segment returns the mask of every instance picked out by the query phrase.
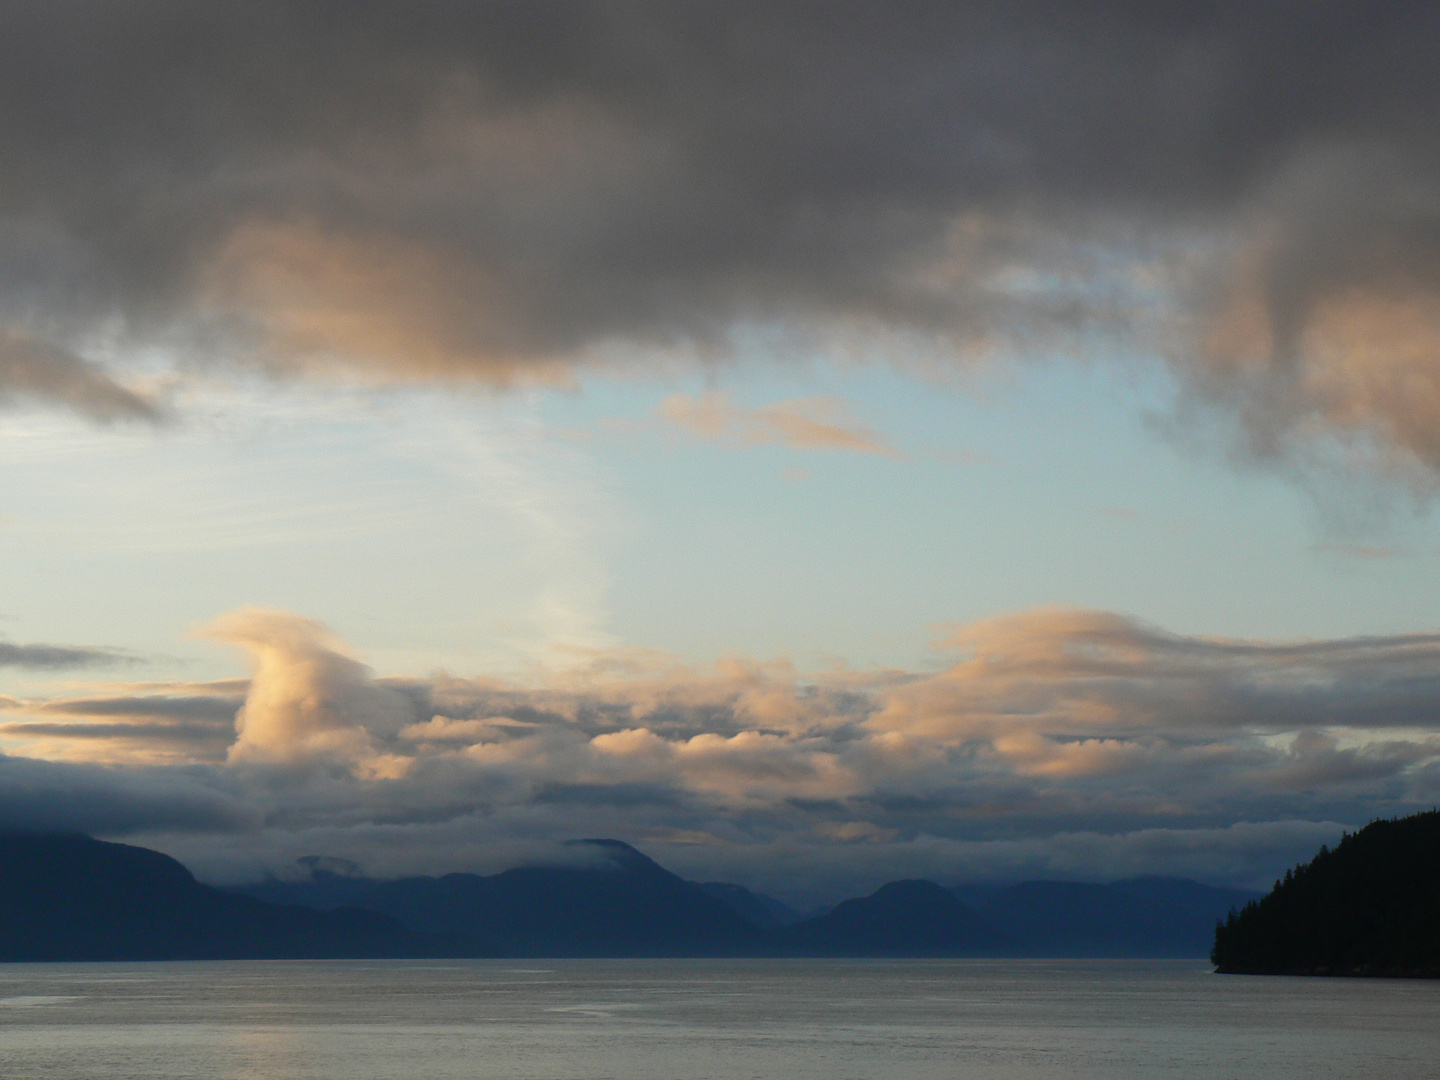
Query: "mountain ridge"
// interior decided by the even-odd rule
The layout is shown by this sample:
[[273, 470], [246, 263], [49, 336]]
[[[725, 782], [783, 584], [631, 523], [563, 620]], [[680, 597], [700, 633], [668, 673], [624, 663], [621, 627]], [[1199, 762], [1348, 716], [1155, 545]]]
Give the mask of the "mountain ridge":
[[[1157, 946], [1142, 935], [1116, 936], [1115, 927], [1165, 926], [1178, 920], [1189, 937], [1213, 931], [1214, 920], [1186, 907], [1186, 898], [1228, 892], [1175, 879], [1137, 879], [1105, 886], [1034, 882], [995, 890], [979, 911], [963, 903], [952, 890], [926, 880], [895, 881], [803, 920], [774, 900], [724, 882], [686, 882], [634, 848], [616, 840], [574, 840], [564, 865], [521, 866], [489, 876], [461, 873], [380, 881], [365, 878], [343, 860], [309, 857], [299, 862], [310, 874], [305, 881], [269, 881], [223, 890], [200, 883], [180, 863], [160, 852], [76, 835], [0, 833], [0, 960], [50, 960], [518, 956], [552, 957], [771, 956], [894, 957], [1088, 955], [1204, 955], [1191, 947]], [[1059, 931], [1072, 935], [1069, 946], [1056, 946]], [[1128, 895], [1130, 908], [1112, 903]]]
[[593, 864], [573, 866], [521, 866], [489, 876], [457, 873], [436, 877], [419, 876], [380, 883], [357, 900], [366, 907], [392, 916], [414, 929], [435, 933], [453, 933], [475, 920], [484, 924], [478, 931], [509, 955], [572, 956], [753, 955], [765, 952], [763, 935], [730, 907], [663, 868], [637, 850], [616, 840], [570, 842], [577, 850], [589, 846], [604, 857]]
[[239, 959], [321, 959], [491, 955], [492, 950], [477, 939], [419, 934], [381, 913], [348, 906], [325, 912], [306, 907], [278, 905], [201, 884], [180, 862], [153, 850], [98, 840], [78, 834], [0, 832], [0, 961]]
[[[966, 887], [947, 889], [926, 881], [928, 902], [912, 891], [911, 899], [930, 910], [881, 915], [892, 898], [891, 887], [917, 883], [892, 882], [866, 897], [852, 898], [820, 915], [804, 918], [772, 899], [726, 882], [682, 882], [638, 851], [617, 841], [581, 841], [570, 846], [592, 846], [614, 867], [617, 860], [643, 873], [661, 873], [726, 905], [760, 934], [732, 935], [728, 941], [704, 943], [703, 955], [941, 955], [1109, 957], [1205, 957], [1218, 919], [1259, 894], [1204, 885], [1184, 879], [1147, 876], [1101, 885], [1064, 882], [1034, 882], [979, 888], [984, 904], [966, 904], [960, 897]], [[484, 908], [488, 888], [477, 875], [401, 879], [405, 884], [315, 874], [305, 882], [270, 881], [240, 888], [251, 895], [333, 907], [340, 903], [371, 905], [404, 920], [436, 931]], [[1018, 895], [1038, 889], [1089, 897], [1090, 908], [1048, 912], [1014, 902]], [[916, 919], [929, 919], [933, 934], [928, 942], [888, 935], [881, 923], [888, 916], [916, 926]], [[1070, 941], [1036, 931], [1036, 925], [1048, 918], [1069, 926]], [[515, 956], [525, 943], [501, 932], [502, 947]], [[935, 905], [949, 906], [930, 890], [946, 891], [959, 905], [945, 913]], [[558, 944], [553, 937], [531, 946], [552, 955]], [[1095, 902], [1108, 898], [1116, 911], [1094, 910]], [[596, 951], [592, 942], [591, 955], [614, 955], [611, 947]], [[775, 918], [766, 903], [781, 908], [783, 922]], [[448, 904], [433, 895], [450, 892]], [[565, 868], [551, 868], [557, 882]]]

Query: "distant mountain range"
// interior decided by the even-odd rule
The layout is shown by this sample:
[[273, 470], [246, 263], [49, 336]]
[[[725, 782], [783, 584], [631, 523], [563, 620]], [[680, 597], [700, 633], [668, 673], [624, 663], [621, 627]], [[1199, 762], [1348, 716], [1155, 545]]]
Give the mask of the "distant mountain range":
[[494, 955], [493, 947], [467, 936], [419, 934], [383, 914], [351, 907], [322, 912], [305, 906], [282, 906], [202, 885], [177, 861], [156, 851], [77, 836], [0, 833], [0, 961], [408, 957]]
[[1208, 953], [1217, 922], [1259, 894], [1170, 878], [1139, 878], [1103, 885], [1041, 881], [1002, 887], [945, 888], [928, 881], [892, 882], [866, 897], [848, 900], [825, 913], [806, 918], [780, 901], [729, 882], [685, 883], [627, 844], [588, 839], [570, 845], [600, 857], [579, 866], [518, 869], [487, 877], [465, 874], [380, 881], [319, 871], [302, 881], [267, 881], [237, 890], [256, 898], [329, 910], [346, 904], [385, 913], [413, 928], [439, 934], [466, 931], [479, 934], [509, 955], [1047, 956], [1064, 957], [1203, 957]]
[[930, 881], [898, 881], [807, 919], [770, 897], [725, 882], [687, 883], [628, 845], [612, 840], [574, 841], [568, 865], [522, 867], [487, 876], [465, 874], [377, 881], [339, 871], [343, 863], [309, 860], [310, 877], [221, 890], [198, 883], [180, 864], [158, 852], [76, 836], [44, 836], [0, 833], [0, 960], [486, 956], [580, 957], [737, 956], [1203, 956], [1220, 918], [1255, 896], [1176, 879], [1144, 878], [1109, 885], [1033, 882], [986, 891], [978, 904], [962, 901], [976, 890], [948, 889]]
[[1287, 872], [1270, 893], [1230, 916], [1216, 931], [1212, 959], [1220, 972], [1232, 974], [1357, 975], [1440, 978], [1440, 812], [1431, 811], [1399, 819], [1375, 821], [1354, 834], [1344, 836], [1334, 851], [1323, 847], [1309, 863]]

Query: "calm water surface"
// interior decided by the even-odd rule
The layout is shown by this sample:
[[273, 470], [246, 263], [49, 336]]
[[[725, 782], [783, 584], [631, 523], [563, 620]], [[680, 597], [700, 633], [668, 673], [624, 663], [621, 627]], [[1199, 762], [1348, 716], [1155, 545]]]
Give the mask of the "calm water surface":
[[1440, 1074], [1440, 982], [1217, 977], [1201, 962], [789, 961], [438, 961], [0, 965], [0, 1075], [9, 1080], [37, 1077], [119, 1080], [412, 1080], [462, 1078], [517, 1080], [846, 1080], [852, 1078], [1027, 1080], [1031, 1078], [1433, 1078]]

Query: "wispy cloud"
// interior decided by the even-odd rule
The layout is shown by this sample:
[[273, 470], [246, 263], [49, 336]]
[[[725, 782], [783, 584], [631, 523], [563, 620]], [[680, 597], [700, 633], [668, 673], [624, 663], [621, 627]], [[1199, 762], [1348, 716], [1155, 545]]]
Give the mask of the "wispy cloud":
[[130, 661], [134, 658], [121, 650], [100, 647], [82, 646], [67, 646], [48, 644], [18, 644], [0, 641], [0, 667], [13, 667], [39, 669], [57, 669], [89, 667]]
[[150, 683], [120, 684], [118, 695], [102, 684], [92, 686], [89, 696], [39, 699], [0, 699], [0, 711], [14, 718], [0, 722], [0, 736], [9, 747], [23, 746], [29, 756], [52, 759], [148, 765], [222, 762], [235, 736], [235, 719], [248, 691], [248, 681], [236, 684], [192, 683]]
[[879, 432], [854, 420], [846, 403], [837, 398], [826, 396], [791, 399], [753, 408], [737, 405], [726, 391], [709, 390], [697, 398], [678, 393], [665, 398], [656, 411], [663, 420], [691, 436], [733, 446], [777, 445], [803, 451], [839, 451], [878, 455], [902, 461], [908, 457]]
[[1383, 560], [1400, 559], [1410, 557], [1412, 553], [1402, 548], [1386, 546], [1368, 545], [1332, 542], [1317, 545], [1312, 549], [1318, 553], [1360, 560]]

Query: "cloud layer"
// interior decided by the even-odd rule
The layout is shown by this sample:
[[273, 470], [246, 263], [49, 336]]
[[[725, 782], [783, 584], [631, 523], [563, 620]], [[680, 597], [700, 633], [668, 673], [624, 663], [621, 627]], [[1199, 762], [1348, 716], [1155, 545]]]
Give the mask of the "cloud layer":
[[31, 644], [25, 645], [0, 641], [0, 667], [13, 667], [39, 669], [62, 669], [111, 664], [131, 658], [119, 650], [82, 646], [67, 646], [48, 644]]
[[599, 833], [635, 841], [692, 873], [725, 873], [797, 895], [919, 873], [953, 879], [1031, 873], [1186, 872], [1217, 880], [1256, 882], [1336, 829], [1440, 799], [1440, 726], [1432, 708], [1440, 687], [1440, 634], [1280, 644], [1177, 636], [1111, 613], [1038, 610], [960, 627], [946, 643], [958, 658], [940, 672], [834, 670], [802, 676], [788, 664], [732, 660], [702, 671], [649, 651], [595, 652], [580, 666], [525, 684], [439, 675], [426, 679], [378, 678], [321, 625], [288, 613], [247, 608], [215, 622], [207, 633], [248, 652], [256, 670], [246, 683], [147, 686], [121, 695], [4, 703], [13, 721], [0, 727], [18, 783], [4, 812], [15, 822], [77, 821], [63, 794], [72, 787], [85, 796], [73, 806], [112, 806], [84, 818], [98, 832], [152, 836], [219, 876], [253, 874], [317, 852], [353, 859], [379, 873], [490, 865], [522, 846]]
[[1133, 351], [1171, 362], [1195, 404], [1219, 405], [1258, 454], [1286, 454], [1324, 440], [1383, 463], [1440, 467], [1440, 134], [1440, 77], [1425, 46], [1440, 29], [1435, 5], [1088, 4], [840, 3], [300, 3], [265, 0], [240, 6], [60, 0], [8, 8], [0, 20], [0, 118], [10, 143], [0, 175], [0, 392], [48, 395], [99, 417], [151, 415], [155, 406], [90, 362], [141, 345], [279, 370], [338, 370], [378, 378], [566, 379], [575, 364], [650, 349], [719, 353], [756, 326], [868, 355], [924, 356], [947, 365], [1005, 353]]

